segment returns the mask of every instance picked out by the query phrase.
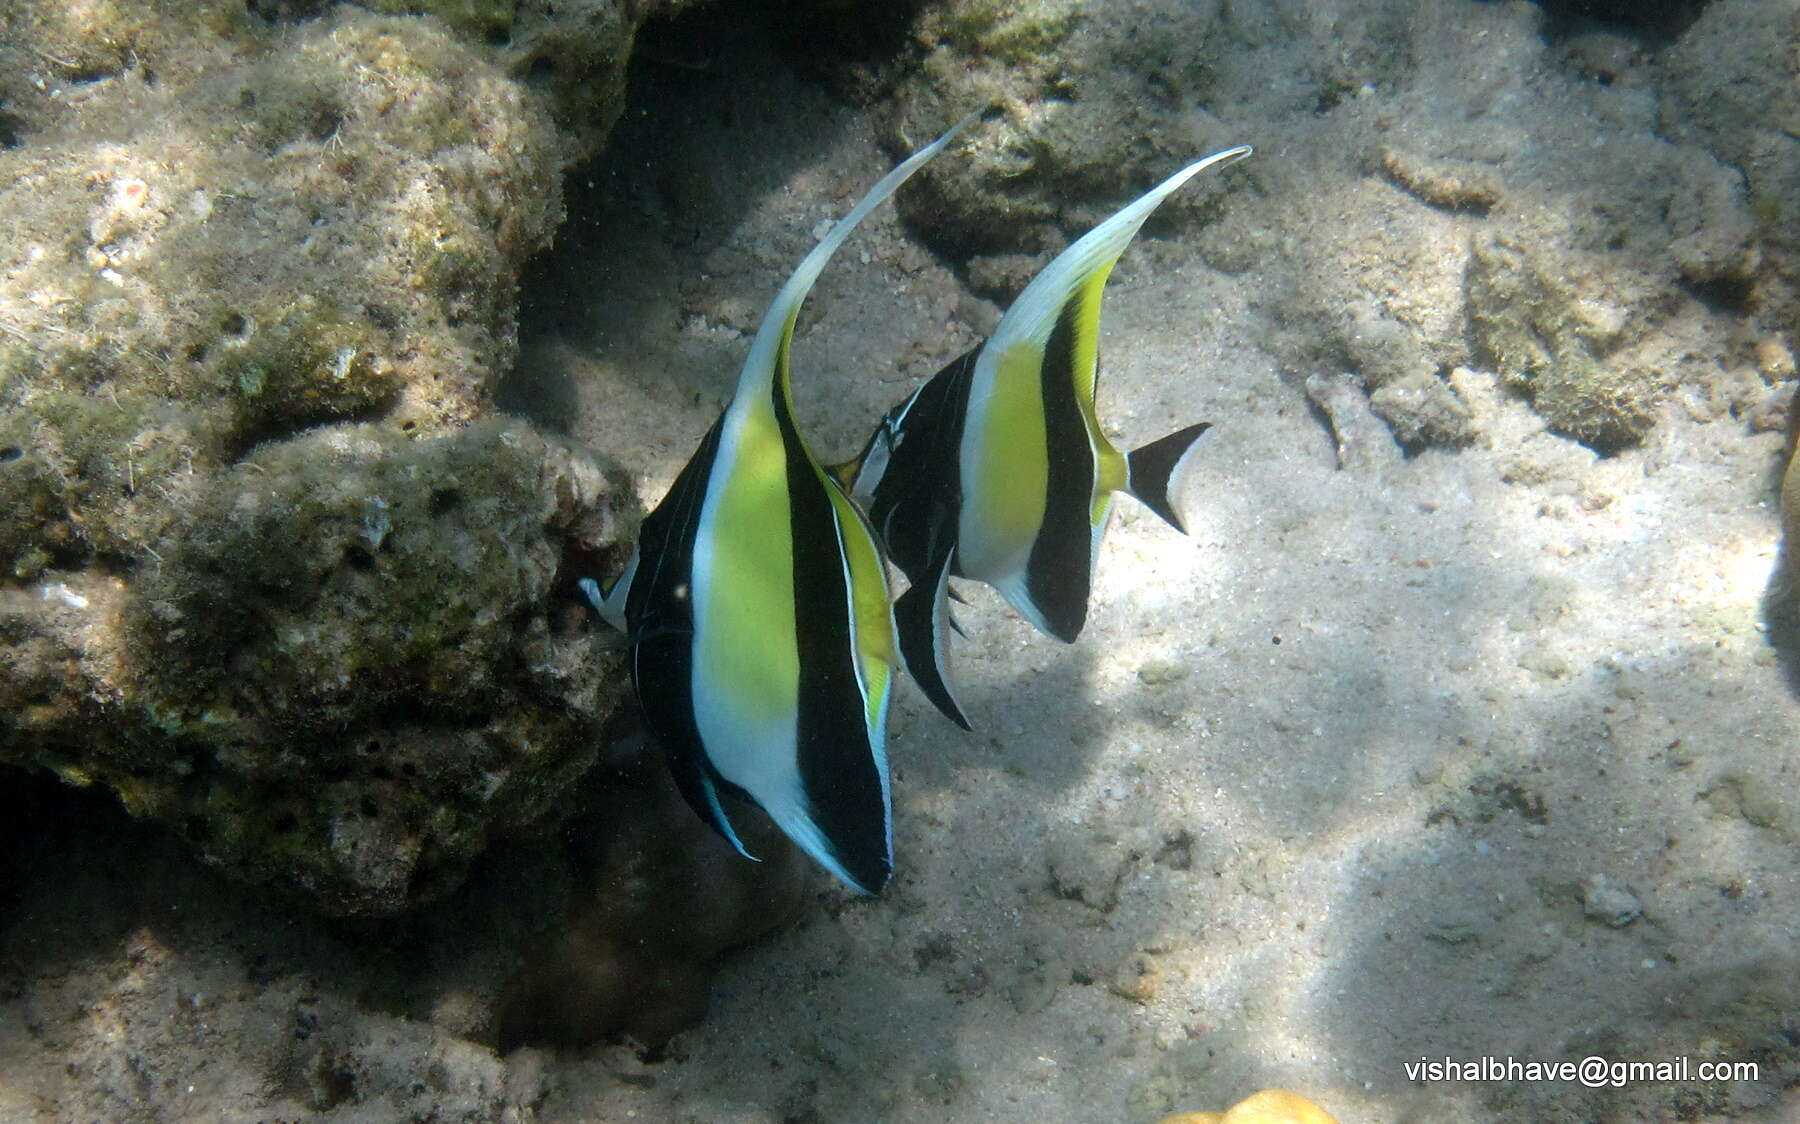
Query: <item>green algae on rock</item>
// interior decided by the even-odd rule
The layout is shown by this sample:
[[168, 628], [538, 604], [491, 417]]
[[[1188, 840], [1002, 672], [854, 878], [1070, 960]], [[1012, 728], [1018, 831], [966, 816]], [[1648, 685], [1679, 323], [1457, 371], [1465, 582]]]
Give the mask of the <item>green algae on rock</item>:
[[98, 398], [62, 392], [36, 395], [29, 410], [15, 409], [0, 413], [0, 574], [13, 581], [32, 581], [47, 567], [82, 568], [108, 558], [115, 566], [148, 557], [147, 550], [182, 519], [182, 507], [223, 460], [220, 412], [187, 408], [156, 395], [138, 392]]
[[1726, 165], [1742, 170], [1747, 182], [1751, 213], [1759, 219], [1760, 235], [1791, 255], [1783, 266], [1790, 285], [1800, 284], [1800, 262], [1790, 257], [1800, 249], [1800, 14], [1787, 0], [1726, 0], [1706, 6], [1693, 26], [1658, 60], [1663, 125], [1674, 139], [1704, 142]]
[[688, 4], [684, 0], [356, 0], [365, 8], [393, 15], [426, 15], [436, 17], [472, 48], [525, 87], [555, 121], [562, 163], [569, 166], [598, 153], [624, 107], [626, 66], [639, 25], [649, 17], [671, 14]]
[[[1286, 25], [1330, 17], [1208, 1], [1188, 4], [1139, 5], [1127, 17], [1073, 0], [949, 0], [922, 7], [910, 30], [917, 61], [898, 82], [890, 106], [882, 109], [890, 148], [909, 151], [970, 105], [997, 104], [1004, 114], [970, 137], [965, 158], [928, 169], [900, 200], [901, 211], [932, 241], [955, 256], [1058, 251], [1066, 238], [1098, 223], [1115, 207], [1198, 154], [1247, 139], [1242, 129], [1221, 119], [1222, 107], [1255, 95], [1231, 88], [1232, 58], [1270, 44], [1299, 43]], [[1336, 87], [1359, 84], [1388, 66], [1377, 17], [1345, 23], [1331, 62], [1308, 60], [1306, 81]], [[1213, 215], [1221, 205], [1213, 197], [1173, 201], [1174, 213]], [[1255, 181], [1260, 171], [1234, 171]]]

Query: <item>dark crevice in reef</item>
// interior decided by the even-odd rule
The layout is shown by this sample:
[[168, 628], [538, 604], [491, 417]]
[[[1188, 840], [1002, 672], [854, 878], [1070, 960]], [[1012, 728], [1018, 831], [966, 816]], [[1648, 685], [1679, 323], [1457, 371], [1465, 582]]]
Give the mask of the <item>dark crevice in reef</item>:
[[132, 824], [111, 795], [93, 788], [77, 789], [47, 771], [0, 766], [0, 933], [11, 923], [22, 889], [36, 872], [65, 849], [74, 834], [102, 837], [114, 834], [125, 835], [141, 829]]
[[326, 425], [380, 422], [387, 416], [391, 402], [383, 401], [352, 409], [321, 409], [301, 411], [277, 418], [247, 418], [222, 437], [224, 464], [235, 465], [242, 463], [264, 446], [285, 440]]
[[1664, 46], [1676, 39], [1699, 18], [1711, 0], [1536, 0], [1546, 15], [1545, 38], [1553, 44], [1577, 35], [1601, 31], [1636, 37], [1651, 48]]
[[1695, 297], [1712, 312], [1735, 317], [1745, 317], [1752, 313], [1754, 306], [1754, 285], [1751, 280], [1739, 278], [1720, 278], [1708, 281], [1690, 283], [1686, 287]]
[[897, 0], [891, 3], [870, 4], [863, 0], [812, 0], [802, 3], [760, 0], [758, 6], [766, 12], [775, 43], [797, 69], [823, 80], [840, 94], [859, 102], [872, 101], [888, 91], [909, 51], [909, 31], [925, 0]]
[[286, 22], [301, 22], [318, 17], [329, 5], [328, 0], [246, 0], [245, 6], [247, 13], [271, 23]]

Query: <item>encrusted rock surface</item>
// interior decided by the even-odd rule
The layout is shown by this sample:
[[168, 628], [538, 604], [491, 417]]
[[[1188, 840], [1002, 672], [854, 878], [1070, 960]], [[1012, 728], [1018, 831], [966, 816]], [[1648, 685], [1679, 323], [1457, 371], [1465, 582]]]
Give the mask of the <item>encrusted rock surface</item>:
[[0, 4], [0, 359], [0, 702], [0, 763], [48, 766], [72, 781], [104, 784], [133, 812], [175, 826], [207, 859], [331, 914], [391, 914], [450, 889], [490, 836], [556, 820], [564, 783], [592, 761], [595, 730], [623, 694], [617, 658], [595, 649], [576, 608], [567, 559], [595, 568], [630, 530], [629, 489], [588, 454], [518, 423], [491, 421], [494, 384], [517, 360], [517, 274], [560, 224], [563, 163], [595, 148], [618, 114], [630, 36], [650, 5], [207, 3], [171, 6], [122, 0], [104, 5]]
[[1706, 6], [1693, 26], [1661, 57], [1658, 73], [1662, 124], [1674, 138], [1705, 145], [1725, 163], [1742, 171], [1757, 233], [1775, 256], [1783, 292], [1762, 294], [1763, 300], [1781, 299], [1797, 326], [1796, 292], [1800, 292], [1800, 10], [1780, 0], [1724, 0]]
[[84, 101], [0, 154], [0, 206], [12, 233], [0, 252], [0, 407], [42, 412], [47, 394], [118, 397], [142, 391], [210, 414], [214, 432], [234, 446], [332, 419], [383, 416], [412, 433], [443, 432], [478, 416], [515, 353], [514, 284], [524, 258], [545, 246], [561, 217], [555, 133], [533, 98], [436, 24], [343, 8], [287, 32], [210, 37], [213, 48], [178, 79], [143, 61], [89, 82]]
[[6, 758], [49, 766], [73, 781], [105, 783], [133, 813], [174, 824], [202, 854], [242, 876], [302, 895], [314, 907], [341, 914], [389, 914], [450, 889], [492, 834], [522, 831], [556, 818], [563, 786], [592, 762], [599, 727], [624, 692], [616, 660], [596, 656], [593, 638], [575, 607], [564, 557], [592, 558], [620, 535], [615, 486], [589, 457], [518, 423], [484, 422], [452, 437], [412, 442], [375, 426], [331, 427], [267, 447], [182, 491], [179, 518], [138, 548], [151, 559], [127, 577], [103, 568], [43, 571], [30, 583], [0, 591], [0, 626], [9, 642], [0, 663], [0, 693], [13, 720], [0, 739]]
[[[960, 160], [936, 162], [899, 203], [940, 248], [965, 261], [970, 284], [1004, 303], [1055, 250], [1181, 163], [1231, 143], [1254, 142], [1257, 156], [1172, 198], [1147, 234], [1196, 226], [1213, 267], [1235, 274], [1279, 254], [1304, 268], [1269, 271], [1265, 297], [1292, 324], [1283, 363], [1297, 380], [1321, 368], [1352, 371], [1407, 449], [1465, 446], [1482, 438], [1447, 376], [1459, 365], [1494, 371], [1557, 431], [1607, 454], [1642, 442], [1677, 389], [1713, 381], [1719, 366], [1737, 367], [1729, 324], [1746, 310], [1778, 329], [1800, 322], [1792, 260], [1800, 148], [1791, 131], [1800, 39], [1790, 4], [1745, 0], [1713, 6], [1658, 66], [1629, 31], [1595, 25], [1565, 36], [1540, 7], [1417, 5], [1401, 15], [1353, 3], [1130, 4], [1130, 16], [1059, 0], [950, 0], [921, 9], [910, 24], [916, 67], [897, 80], [892, 102], [878, 108], [895, 151], [912, 147], [973, 105], [999, 107]], [[1757, 27], [1761, 53], [1722, 70], [1710, 62], [1739, 20]], [[1709, 321], [1716, 346], [1667, 349], [1662, 341]]]

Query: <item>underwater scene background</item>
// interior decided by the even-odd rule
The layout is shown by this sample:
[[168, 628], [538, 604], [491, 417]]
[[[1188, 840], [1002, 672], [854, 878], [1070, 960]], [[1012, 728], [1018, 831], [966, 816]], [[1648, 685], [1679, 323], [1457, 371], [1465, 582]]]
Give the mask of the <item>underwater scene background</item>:
[[[1800, 1110], [1800, 804], [1794, 795], [1799, 641], [1782, 536], [1800, 305], [1800, 14], [1789, 0], [1660, 3], [1292, 0], [807, 0], [0, 2], [0, 1069], [0, 1119], [820, 1122], [1157, 1121], [1289, 1088], [1345, 1121], [1792, 1120]], [[1106, 289], [1097, 418], [1122, 450], [1204, 420], [1179, 497], [1189, 536], [1121, 498], [1077, 643], [1059, 645], [973, 582], [951, 642], [968, 733], [900, 683], [887, 724], [895, 874], [879, 897], [851, 893], [740, 804], [746, 863], [683, 802], [636, 714], [622, 640], [591, 613], [578, 581], [617, 576], [637, 532], [726, 404], [764, 311], [796, 263], [900, 159], [982, 105], [995, 107], [851, 234], [800, 311], [791, 357], [797, 424], [824, 463], [856, 456], [883, 413], [989, 334], [1029, 280], [1072, 241], [1180, 166], [1238, 143], [1256, 153], [1173, 194], [1126, 252]], [[1686, 1062], [1617, 1080], [1437, 1079], [1422, 1062]], [[1754, 1064], [1725, 1081], [1695, 1075], [1718, 1061]]]

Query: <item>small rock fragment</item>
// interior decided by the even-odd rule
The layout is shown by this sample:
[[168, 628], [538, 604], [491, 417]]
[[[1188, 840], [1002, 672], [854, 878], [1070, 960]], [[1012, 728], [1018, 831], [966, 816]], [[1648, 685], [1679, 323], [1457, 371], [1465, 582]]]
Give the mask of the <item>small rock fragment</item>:
[[1130, 862], [1116, 845], [1082, 834], [1053, 836], [1046, 845], [1046, 859], [1049, 870], [1051, 890], [1057, 897], [1082, 903], [1103, 913], [1111, 911], [1117, 905], [1119, 888]]
[[1151, 658], [1140, 664], [1137, 673], [1139, 680], [1147, 685], [1160, 686], [1175, 683], [1187, 677], [1190, 669], [1183, 663], [1174, 659]]
[[1425, 934], [1427, 938], [1438, 943], [1452, 946], [1466, 944], [1477, 940], [1480, 934], [1476, 925], [1462, 920], [1449, 919], [1440, 922]]
[[1403, 448], [1414, 449], [1430, 446], [1453, 448], [1465, 446], [1474, 441], [1469, 412], [1446, 382], [1432, 372], [1421, 371], [1381, 386], [1370, 395], [1369, 405], [1374, 414], [1391, 428], [1393, 437]]
[[1319, 371], [1309, 376], [1304, 383], [1308, 399], [1324, 414], [1336, 441], [1338, 469], [1363, 468], [1399, 461], [1400, 453], [1388, 428], [1375, 416], [1357, 379], [1350, 374]]
[[1121, 998], [1140, 1004], [1147, 1004], [1155, 998], [1163, 978], [1162, 970], [1148, 954], [1140, 952], [1127, 957], [1108, 983], [1108, 990]]
[[1754, 358], [1757, 369], [1764, 377], [1775, 380], [1785, 380], [1793, 377], [1796, 372], [1796, 361], [1793, 352], [1781, 337], [1772, 335], [1759, 339], [1754, 348]]
[[1637, 898], [1622, 884], [1604, 874], [1594, 874], [1584, 884], [1584, 913], [1586, 917], [1602, 922], [1614, 928], [1624, 928], [1641, 917], [1643, 910]]

